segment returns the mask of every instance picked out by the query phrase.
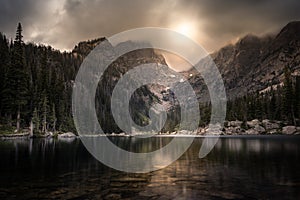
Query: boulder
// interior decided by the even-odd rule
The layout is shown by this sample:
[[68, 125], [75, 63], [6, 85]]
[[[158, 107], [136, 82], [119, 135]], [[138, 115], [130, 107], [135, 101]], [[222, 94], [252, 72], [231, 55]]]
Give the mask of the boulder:
[[198, 131], [198, 135], [204, 135], [206, 130], [205, 128], [199, 128]]
[[256, 130], [251, 128], [251, 129], [246, 130], [245, 133], [245, 134], [250, 135], [257, 135], [260, 133]]
[[228, 135], [236, 135], [241, 133], [242, 131], [240, 127], [227, 127], [229, 128], [225, 128], [225, 134]]
[[251, 127], [249, 128], [254, 128], [255, 126], [260, 125], [260, 121], [257, 119], [253, 119], [255, 120], [249, 121], [247, 122], [247, 126]]
[[296, 131], [297, 129], [296, 133], [293, 134], [297, 135], [300, 135], [300, 127], [296, 127]]
[[45, 137], [53, 137], [54, 134], [51, 132], [46, 132], [45, 135]]
[[227, 125], [228, 127], [232, 126], [233, 127], [241, 127], [241, 126], [243, 122], [241, 121], [235, 120], [237, 121], [229, 121]]
[[222, 126], [219, 124], [211, 124], [204, 130], [206, 130], [206, 134], [211, 135], [218, 135], [222, 133]]
[[[190, 135], [191, 131], [185, 130], [181, 130], [177, 133], [180, 135]], [[168, 135], [170, 134], [169, 132]]]
[[262, 123], [263, 127], [267, 130], [278, 129], [280, 128], [279, 124], [275, 122], [270, 122], [272, 121], [266, 119], [262, 121]]
[[68, 133], [65, 133], [58, 135], [58, 138], [74, 138], [77, 136], [75, 134], [71, 132], [66, 132]]
[[266, 133], [271, 135], [276, 134], [277, 134], [281, 131], [278, 131], [278, 129], [271, 129], [273, 130], [268, 130]]
[[297, 132], [297, 130], [295, 126], [286, 126], [282, 128], [282, 133], [287, 135], [291, 135]]
[[207, 128], [209, 129], [207, 129], [205, 134], [210, 135], [219, 135], [223, 132], [219, 129]]
[[261, 134], [266, 132], [265, 128], [259, 125], [256, 125], [253, 129], [259, 133], [257, 134]]
[[109, 194], [103, 198], [106, 200], [117, 200], [121, 199], [121, 195], [119, 194]]

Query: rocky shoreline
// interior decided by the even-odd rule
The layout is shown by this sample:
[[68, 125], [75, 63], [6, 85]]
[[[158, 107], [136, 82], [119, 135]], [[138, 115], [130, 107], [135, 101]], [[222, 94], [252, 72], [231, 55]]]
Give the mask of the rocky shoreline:
[[1, 138], [13, 139], [16, 138], [17, 139], [18, 138], [29, 137], [30, 135], [31, 134], [26, 132], [24, 133], [10, 134], [1, 134], [0, 137]]
[[[220, 131], [211, 131], [209, 127], [200, 127], [195, 131], [191, 131], [183, 130], [175, 132], [169, 132], [159, 133], [154, 136], [201, 136], [212, 135], [210, 136], [219, 135], [229, 136], [258, 135], [300, 135], [300, 127], [296, 126], [289, 125], [284, 122], [280, 121], [270, 120], [266, 119], [261, 121], [256, 119], [250, 121], [244, 122], [236, 120], [234, 121], [225, 121], [223, 128], [219, 125], [214, 126]], [[131, 137], [136, 135], [130, 135], [123, 133], [116, 134], [117, 133], [98, 135], [96, 136], [101, 136], [120, 137], [124, 136]], [[140, 134], [136, 134], [137, 136]]]
[[[216, 134], [232, 136], [237, 135], [300, 135], [300, 127], [285, 124], [285, 123], [281, 121], [269, 120], [267, 119], [260, 121], [257, 119], [255, 119], [250, 121], [244, 122], [236, 120], [234, 121], [226, 121], [223, 128], [222, 129], [220, 125], [219, 132]], [[214, 131], [211, 131], [209, 127], [200, 128], [195, 132], [183, 131], [168, 133], [163, 133], [160, 135], [214, 135]], [[215, 126], [218, 127], [218, 125]]]
[[270, 120], [267, 119], [260, 121], [256, 119], [254, 120], [245, 122], [239, 121], [228, 121], [225, 125], [223, 131], [224, 135], [272, 135], [276, 134], [287, 135], [299, 135], [300, 133], [300, 127], [295, 126], [286, 124], [284, 122], [280, 121]]
[[[251, 135], [300, 135], [300, 127], [296, 126], [288, 125], [281, 121], [269, 120], [266, 119], [261, 121], [255, 119], [255, 120], [244, 122], [236, 120], [234, 121], [226, 121], [222, 129], [220, 125], [219, 132], [211, 131], [209, 127], [201, 127], [196, 130], [198, 131], [190, 132], [192, 131], [183, 130], [175, 132], [160, 133], [155, 136], [183, 136], [194, 135], [198, 136], [215, 135], [234, 136]], [[71, 132], [63, 133], [56, 133], [48, 132], [43, 135], [31, 135], [28, 131], [23, 133], [11, 134], [4, 134], [0, 135], [0, 139], [7, 139], [30, 138], [55, 138], [64, 140], [65, 139], [75, 138], [79, 136]], [[130, 135], [123, 133], [118, 134], [112, 133], [113, 134], [97, 135], [96, 136], [125, 137], [130, 137], [135, 135]]]
[[30, 132], [22, 132], [22, 133], [4, 134], [0, 134], [0, 139], [12, 139], [29, 138], [55, 138], [62, 139], [75, 138], [78, 136], [71, 132], [63, 133], [56, 133], [48, 132], [45, 134], [35, 135], [31, 135]]

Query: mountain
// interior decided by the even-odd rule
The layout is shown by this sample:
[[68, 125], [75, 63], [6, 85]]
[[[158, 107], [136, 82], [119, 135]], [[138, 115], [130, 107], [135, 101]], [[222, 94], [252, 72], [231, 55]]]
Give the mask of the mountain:
[[[228, 98], [231, 99], [268, 88], [268, 87], [282, 84], [284, 79], [284, 68], [287, 67], [291, 70], [294, 75], [300, 74], [300, 21], [288, 23], [276, 36], [258, 37], [254, 35], [247, 35], [239, 40], [235, 45], [228, 45], [222, 48], [218, 51], [210, 55], [218, 68], [223, 78]], [[204, 83], [202, 78], [195, 76], [188, 79], [198, 93], [199, 98], [203, 96], [207, 97], [208, 94], [205, 88]], [[199, 74], [193, 68], [192, 70], [182, 73], [188, 78], [190, 74]]]
[[[260, 37], [249, 34], [242, 38], [235, 44], [228, 45], [210, 55], [218, 68], [224, 81], [227, 96], [230, 101], [227, 111], [233, 120], [237, 119], [241, 120], [259, 118], [295, 121], [295, 117], [300, 118], [300, 104], [297, 103], [300, 98], [300, 78], [297, 83], [289, 84], [291, 88], [280, 88], [286, 82], [287, 68], [293, 77], [300, 76], [300, 21], [287, 24], [277, 35]], [[24, 45], [23, 73], [24, 80], [28, 80], [28, 91], [21, 114], [22, 127], [27, 127], [31, 120], [35, 123], [35, 132], [40, 132], [60, 130], [64, 131], [75, 130], [72, 117], [72, 90], [75, 78], [81, 64], [88, 54], [99, 44], [107, 41], [105, 37], [78, 43], [71, 52], [61, 52], [45, 46], [30, 43]], [[168, 111], [168, 120], [163, 131], [172, 131], [177, 127], [180, 120], [180, 108], [173, 92], [167, 86], [162, 86], [170, 80], [179, 77], [178, 73], [170, 72], [163, 56], [153, 49], [144, 49], [127, 53], [116, 60], [108, 67], [100, 81], [96, 93], [96, 109], [100, 124], [106, 133], [117, 132], [121, 131], [116, 125], [111, 113], [110, 101], [114, 87], [126, 72], [141, 64], [155, 63], [159, 79], [159, 84], [146, 85], [136, 90], [130, 100], [130, 113], [134, 121], [141, 126], [149, 123], [149, 108], [156, 103], [162, 104]], [[1, 84], [0, 91], [0, 129], [15, 126], [17, 116], [15, 105], [12, 100], [15, 95], [11, 93], [9, 82], [14, 82], [13, 73], [9, 73], [13, 67], [14, 43], [10, 43], [4, 35], [0, 33], [0, 80]], [[200, 102], [209, 102], [209, 94], [206, 86], [201, 76], [195, 69], [180, 73], [190, 82]], [[258, 92], [263, 93], [268, 91], [278, 89], [277, 93], [272, 93], [268, 96], [248, 96]], [[208, 57], [197, 63], [209, 67]], [[209, 107], [202, 112], [205, 116], [207, 122], [209, 118]], [[119, 45], [134, 44], [131, 40]], [[247, 117], [244, 113], [250, 113]], [[236, 97], [237, 101], [232, 103]], [[273, 109], [274, 113], [269, 112]]]
[[[133, 51], [132, 51], [121, 56], [111, 63], [105, 71], [100, 79], [96, 93], [95, 104], [98, 117], [102, 130], [106, 133], [117, 133], [122, 132], [116, 124], [111, 110], [111, 103], [112, 93], [117, 83], [128, 71], [139, 65], [151, 63], [166, 65], [165, 59], [159, 54], [154, 51], [154, 49], [142, 49]], [[137, 89], [130, 98], [129, 105], [129, 110], [133, 121], [139, 125], [145, 125], [149, 123], [149, 110], [152, 104], [160, 102], [159, 98], [149, 89], [149, 86], [143, 86]], [[72, 55], [78, 58], [84, 59], [97, 45], [105, 43], [107, 52], [111, 53], [115, 52], [117, 48], [122, 48], [134, 45], [136, 43], [129, 41], [121, 43], [116, 47], [113, 47], [106, 38], [101, 38], [79, 43], [72, 51]], [[96, 74], [90, 74], [91, 78]], [[124, 90], [126, 90], [125, 86]]]

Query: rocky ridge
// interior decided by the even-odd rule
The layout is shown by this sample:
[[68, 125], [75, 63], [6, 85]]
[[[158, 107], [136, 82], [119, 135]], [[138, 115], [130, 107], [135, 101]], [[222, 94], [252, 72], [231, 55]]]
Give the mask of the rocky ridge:
[[[252, 92], [263, 91], [269, 87], [272, 86], [282, 85], [284, 78], [284, 68], [289, 66], [294, 76], [300, 74], [300, 21], [296, 21], [288, 24], [275, 36], [268, 35], [270, 36], [259, 37], [249, 34], [239, 40], [236, 44], [232, 44], [224, 47], [218, 51], [210, 55], [218, 68], [222, 76], [227, 94], [229, 99], [245, 95]], [[188, 79], [193, 86], [200, 99], [208, 100], [209, 96], [203, 80], [195, 69], [192, 69], [183, 73]], [[198, 65], [206, 65], [206, 59], [201, 60]], [[192, 73], [194, 76], [190, 77], [188, 76]]]

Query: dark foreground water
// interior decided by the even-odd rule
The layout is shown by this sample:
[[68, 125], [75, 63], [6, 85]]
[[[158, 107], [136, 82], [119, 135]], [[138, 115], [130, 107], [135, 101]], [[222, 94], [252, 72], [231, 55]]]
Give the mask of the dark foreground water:
[[[93, 158], [86, 150], [79, 139], [60, 141], [51, 139], [31, 140], [12, 140], [0, 141], [0, 199], [139, 199], [281, 199], [300, 199], [300, 137], [292, 136], [288, 137], [278, 136], [256, 137], [221, 138], [211, 153], [204, 159], [197, 158], [203, 138], [197, 138], [189, 150], [178, 160], [168, 167], [161, 170], [145, 174], [129, 174], [111, 169], [103, 165]], [[171, 138], [154, 138], [142, 142], [133, 138], [114, 137], [110, 140], [124, 147], [134, 146], [134, 152], [157, 149], [161, 145], [169, 142]]]

